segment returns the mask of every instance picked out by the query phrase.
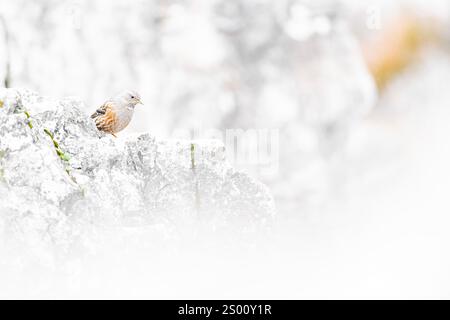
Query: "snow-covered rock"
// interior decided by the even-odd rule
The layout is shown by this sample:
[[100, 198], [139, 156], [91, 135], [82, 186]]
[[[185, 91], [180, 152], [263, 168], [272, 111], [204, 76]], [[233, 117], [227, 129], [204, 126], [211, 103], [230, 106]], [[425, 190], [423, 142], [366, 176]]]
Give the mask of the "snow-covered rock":
[[99, 230], [107, 228], [117, 229], [159, 226], [167, 233], [185, 226], [207, 226], [208, 230], [219, 230], [230, 229], [244, 231], [257, 229], [273, 216], [275, 211], [273, 199], [267, 188], [244, 173], [236, 171], [226, 162], [223, 144], [213, 140], [172, 140], [160, 141], [148, 133], [135, 136], [123, 135], [117, 139], [98, 131], [89, 116], [82, 111], [82, 103], [71, 98], [59, 101], [42, 97], [28, 90], [2, 89], [0, 95], [0, 236], [13, 235], [30, 244], [56, 243], [66, 247], [77, 241], [88, 241], [85, 233], [96, 234]]

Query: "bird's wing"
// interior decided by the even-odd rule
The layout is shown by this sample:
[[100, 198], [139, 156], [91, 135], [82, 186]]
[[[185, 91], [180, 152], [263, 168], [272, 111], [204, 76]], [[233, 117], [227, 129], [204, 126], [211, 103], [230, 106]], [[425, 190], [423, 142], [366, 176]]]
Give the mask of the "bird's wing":
[[95, 111], [91, 116], [92, 119], [94, 119], [100, 116], [106, 115], [105, 114], [110, 112], [112, 108], [112, 102], [108, 101], [109, 102], [106, 102]]
[[117, 121], [118, 120], [112, 102], [106, 102], [91, 115], [91, 118], [94, 119], [96, 126], [98, 130], [107, 132], [114, 133], [116, 129]]

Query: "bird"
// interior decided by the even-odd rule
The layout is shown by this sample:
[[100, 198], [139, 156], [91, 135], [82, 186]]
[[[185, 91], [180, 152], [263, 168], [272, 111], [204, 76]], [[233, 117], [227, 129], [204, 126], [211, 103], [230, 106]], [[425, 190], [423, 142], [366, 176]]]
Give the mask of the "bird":
[[113, 98], [108, 100], [94, 112], [91, 116], [95, 123], [98, 130], [108, 133], [117, 138], [116, 134], [128, 126], [133, 116], [135, 105], [142, 104], [140, 96], [135, 90], [127, 90]]

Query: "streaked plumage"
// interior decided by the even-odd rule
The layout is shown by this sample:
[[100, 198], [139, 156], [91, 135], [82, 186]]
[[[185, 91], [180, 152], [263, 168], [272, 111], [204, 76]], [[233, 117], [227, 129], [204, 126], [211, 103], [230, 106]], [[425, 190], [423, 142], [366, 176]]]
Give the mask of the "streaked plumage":
[[127, 91], [106, 102], [94, 112], [90, 117], [94, 120], [98, 130], [111, 134], [114, 136], [128, 125], [132, 118], [134, 112], [134, 108], [136, 105], [141, 103], [139, 94], [134, 91]]

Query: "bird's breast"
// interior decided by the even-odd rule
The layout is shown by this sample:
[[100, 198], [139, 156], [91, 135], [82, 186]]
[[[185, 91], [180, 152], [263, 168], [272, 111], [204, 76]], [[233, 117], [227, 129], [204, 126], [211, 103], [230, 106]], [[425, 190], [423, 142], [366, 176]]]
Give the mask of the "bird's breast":
[[131, 110], [128, 108], [124, 108], [124, 109], [116, 111], [117, 121], [116, 125], [115, 132], [118, 132], [124, 129], [130, 122], [132, 118], [134, 111], [132, 108]]

